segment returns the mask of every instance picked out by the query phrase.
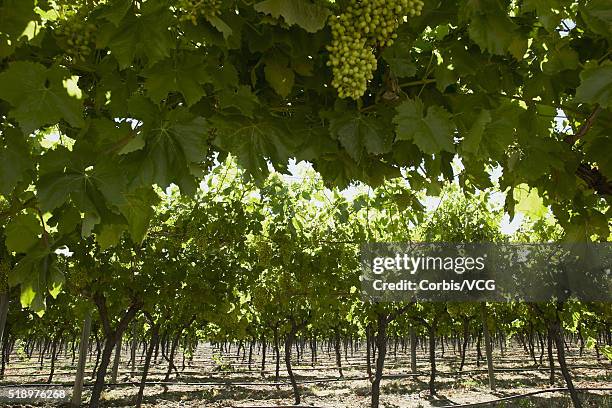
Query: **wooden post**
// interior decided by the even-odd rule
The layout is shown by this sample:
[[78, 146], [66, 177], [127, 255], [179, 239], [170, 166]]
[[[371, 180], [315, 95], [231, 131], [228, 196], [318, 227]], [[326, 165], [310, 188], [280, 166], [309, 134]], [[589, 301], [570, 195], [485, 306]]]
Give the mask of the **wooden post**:
[[92, 320], [91, 311], [88, 311], [84, 319], [83, 328], [79, 349], [79, 358], [71, 402], [71, 406], [78, 407], [81, 405], [85, 368], [87, 356], [88, 344], [91, 331], [91, 324]]
[[491, 341], [490, 334], [487, 323], [487, 316], [486, 303], [482, 301], [481, 306], [481, 314], [483, 325], [483, 329], [485, 344], [486, 355], [489, 381], [489, 385], [491, 390], [495, 390], [495, 382], [493, 361], [492, 354], [492, 345]]

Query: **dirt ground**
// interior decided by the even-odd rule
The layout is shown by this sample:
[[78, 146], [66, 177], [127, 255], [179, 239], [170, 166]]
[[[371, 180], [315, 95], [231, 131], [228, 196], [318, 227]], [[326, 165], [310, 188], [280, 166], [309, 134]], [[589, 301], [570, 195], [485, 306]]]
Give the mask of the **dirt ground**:
[[[469, 350], [463, 372], [458, 374], [459, 355], [450, 350], [437, 354], [437, 396], [431, 397], [428, 390], [429, 364], [424, 350], [419, 350], [416, 377], [410, 374], [409, 358], [401, 353], [395, 357], [391, 349], [387, 357], [381, 389], [381, 407], [392, 408], [443, 407], [469, 403], [484, 402], [520, 394], [551, 388], [548, 383], [549, 372], [546, 366], [536, 366], [520, 346], [514, 345], [503, 357], [497, 352], [494, 360], [496, 371], [496, 391], [489, 390], [486, 364], [476, 367], [475, 350]], [[290, 405], [294, 402], [282, 360], [279, 382], [286, 383], [279, 387], [275, 386], [274, 361], [269, 353], [265, 378], [260, 374], [260, 355], [254, 355], [252, 368], [232, 351], [230, 355], [221, 356], [206, 345], [200, 348], [191, 363], [187, 360], [183, 369], [182, 358], [176, 358], [179, 374], [173, 373], [170, 378], [175, 384], [165, 387], [161, 385], [147, 385], [143, 407], [159, 408], [190, 407], [239, 408]], [[308, 354], [299, 364], [295, 362], [294, 369], [302, 396], [302, 406], [333, 408], [355, 408], [368, 407], [370, 402], [370, 384], [366, 377], [365, 353], [356, 353], [343, 360], [344, 378], [340, 378], [332, 356], [320, 351], [318, 364], [312, 367]], [[0, 406], [7, 407], [34, 406], [55, 407], [63, 405], [59, 400], [45, 402], [41, 399], [7, 400], [6, 393], [9, 388], [19, 389], [19, 384], [45, 382], [49, 373], [49, 362], [45, 362], [41, 371], [35, 356], [29, 361], [22, 356], [12, 356], [11, 364], [6, 369], [0, 394]], [[587, 350], [581, 358], [576, 349], [571, 351], [568, 359], [576, 388], [612, 388], [612, 366], [603, 357], [599, 363], [592, 352]], [[126, 350], [122, 358], [118, 380], [122, 385], [108, 389], [103, 393], [101, 405], [105, 407], [132, 407], [138, 390], [136, 385], [130, 384], [140, 380], [139, 364], [136, 364], [136, 377], [130, 377], [129, 354]], [[525, 398], [483, 405], [487, 407], [572, 407], [568, 393], [544, 393]], [[63, 355], [57, 364], [53, 384], [70, 395], [74, 373], [70, 355]], [[612, 408], [612, 391], [584, 391], [580, 395], [585, 407]], [[148, 377], [149, 382], [162, 381], [168, 365], [160, 360]], [[86, 380], [90, 385], [95, 356], [88, 363]], [[555, 387], [566, 387], [557, 366]], [[84, 392], [84, 399], [88, 399], [90, 387]]]

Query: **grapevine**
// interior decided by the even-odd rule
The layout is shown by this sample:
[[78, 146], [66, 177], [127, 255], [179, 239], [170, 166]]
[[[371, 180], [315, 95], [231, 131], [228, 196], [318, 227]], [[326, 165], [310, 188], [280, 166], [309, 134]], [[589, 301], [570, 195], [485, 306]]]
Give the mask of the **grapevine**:
[[377, 66], [377, 60], [374, 53], [374, 49], [392, 45], [393, 41], [398, 36], [395, 32], [400, 24], [408, 16], [412, 17], [420, 15], [423, 7], [423, 0], [394, 0], [390, 1], [376, 0], [352, 0], [344, 13], [332, 17], [331, 27], [333, 39], [332, 44], [327, 47], [331, 54], [328, 63], [332, 68], [334, 77], [332, 84], [337, 90], [341, 98], [350, 97], [356, 100], [365, 93], [368, 81], [373, 78], [373, 73]]
[[202, 16], [208, 19], [215, 17], [221, 14], [221, 0], [179, 0], [178, 7], [186, 13], [181, 16], [181, 20], [190, 21], [195, 25], [197, 25], [197, 21], [200, 16]]

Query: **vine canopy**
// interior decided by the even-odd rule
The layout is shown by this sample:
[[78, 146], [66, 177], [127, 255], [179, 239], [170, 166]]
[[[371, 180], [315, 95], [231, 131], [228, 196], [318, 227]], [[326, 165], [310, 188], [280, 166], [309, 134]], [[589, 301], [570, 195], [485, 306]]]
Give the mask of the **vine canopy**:
[[[612, 4], [606, 0], [491, 0], [361, 1], [291, 0], [237, 1], [101, 0], [74, 1], [0, 0], [0, 193], [3, 197], [0, 223], [5, 232], [8, 251], [22, 257], [12, 276], [12, 284], [29, 282], [34, 294], [33, 276], [51, 291], [61, 274], [50, 266], [49, 257], [72, 236], [94, 236], [103, 249], [116, 245], [125, 232], [136, 242], [143, 241], [159, 198], [155, 189], [177, 184], [183, 194], [192, 195], [213, 162], [231, 153], [254, 180], [264, 180], [271, 166], [282, 171], [290, 158], [310, 161], [329, 186], [344, 187], [357, 180], [376, 186], [386, 179], [404, 175], [412, 189], [437, 193], [445, 180], [457, 180], [467, 190], [491, 188], [490, 169], [500, 168], [499, 188], [508, 192], [506, 210], [513, 215], [515, 186], [534, 187], [572, 239], [608, 238], [612, 187]], [[374, 57], [368, 64], [351, 53], [339, 22], [354, 22], [364, 34], [363, 47]], [[380, 21], [381, 31], [374, 38], [360, 19]], [[348, 95], [337, 87], [366, 87]]]

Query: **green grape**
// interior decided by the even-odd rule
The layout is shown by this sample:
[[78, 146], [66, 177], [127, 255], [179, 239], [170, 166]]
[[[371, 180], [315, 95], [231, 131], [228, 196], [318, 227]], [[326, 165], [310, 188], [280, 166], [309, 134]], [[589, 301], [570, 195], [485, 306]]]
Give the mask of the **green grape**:
[[392, 45], [394, 39], [398, 37], [395, 32], [405, 17], [412, 17], [420, 15], [424, 4], [422, 0], [352, 0], [344, 12], [338, 16], [332, 16], [330, 24], [333, 39], [331, 44], [326, 47], [330, 54], [330, 58], [327, 65], [332, 67], [333, 78], [332, 85], [337, 89], [339, 97], [357, 99], [366, 92], [368, 82], [373, 78], [373, 74], [377, 67], [377, 59], [374, 53], [375, 49]]
[[184, 21], [190, 21], [195, 25], [197, 25], [197, 21], [200, 16], [202, 16], [208, 19], [215, 17], [221, 14], [221, 10], [222, 0], [178, 0], [178, 8], [183, 11], [183, 13], [180, 18]]
[[95, 36], [96, 26], [84, 20], [77, 14], [65, 20], [61, 21], [55, 32], [67, 55], [72, 58], [83, 61], [88, 57], [95, 48]]

